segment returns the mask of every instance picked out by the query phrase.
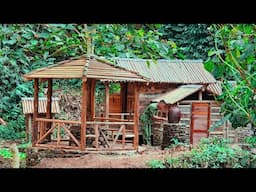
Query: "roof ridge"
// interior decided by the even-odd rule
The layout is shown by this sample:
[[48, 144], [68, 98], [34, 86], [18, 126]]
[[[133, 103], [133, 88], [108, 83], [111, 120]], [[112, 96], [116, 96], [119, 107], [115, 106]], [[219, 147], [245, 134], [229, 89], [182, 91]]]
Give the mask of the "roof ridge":
[[201, 59], [194, 59], [196, 60], [190, 59], [183, 59], [185, 60], [179, 59], [160, 59], [156, 61], [169, 61], [174, 62], [172, 61], [185, 62], [203, 62], [203, 60]]
[[[203, 62], [203, 60], [201, 59], [183, 59], [185, 60], [179, 59], [156, 59], [156, 61], [164, 61], [175, 62], [173, 61], [182, 62]], [[125, 60], [129, 61], [127, 60], [138, 61], [153, 61], [153, 59], [149, 59], [135, 58], [125, 58], [115, 57], [114, 59], [115, 61], [120, 60]]]
[[150, 78], [140, 74], [139, 72], [133, 71], [126, 68], [118, 65], [109, 61], [104, 58], [96, 56], [96, 57], [94, 56], [93, 58], [99, 61], [106, 63], [106, 64], [114, 67], [117, 68], [124, 70], [137, 75], [141, 77], [143, 79], [149, 81], [150, 79]]

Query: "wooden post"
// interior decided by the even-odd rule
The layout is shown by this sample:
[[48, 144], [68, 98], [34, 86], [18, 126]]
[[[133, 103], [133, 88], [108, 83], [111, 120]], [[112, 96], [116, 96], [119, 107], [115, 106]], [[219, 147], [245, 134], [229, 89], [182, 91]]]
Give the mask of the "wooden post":
[[52, 102], [52, 79], [48, 79], [48, 83], [47, 98], [47, 104], [46, 117], [47, 119], [51, 119], [52, 117], [52, 104], [51, 106]]
[[28, 137], [28, 138], [27, 142], [31, 143], [32, 141], [32, 129], [33, 131], [32, 122], [32, 117], [34, 117], [30, 114], [26, 115], [26, 116], [28, 123], [28, 135], [27, 133]]
[[128, 92], [127, 87], [127, 83], [121, 83], [121, 90], [120, 97], [121, 109], [122, 113], [128, 112], [127, 109], [127, 101], [128, 99], [127, 90]]
[[86, 117], [88, 121], [93, 119], [90, 118], [92, 118], [91, 111], [91, 92], [90, 94], [91, 90], [91, 85], [92, 79], [87, 79], [87, 97], [86, 95], [87, 99], [87, 105], [86, 103], [87, 107], [87, 112]]
[[208, 109], [207, 120], [208, 118], [207, 123], [207, 127], [208, 125], [207, 130], [207, 137], [209, 137], [209, 130], [211, 123], [211, 103], [208, 103]]
[[202, 100], [202, 90], [200, 90], [198, 94], [198, 98], [201, 102]]
[[93, 78], [92, 80], [91, 85], [90, 95], [91, 94], [90, 98], [91, 100], [90, 99], [91, 105], [90, 103], [91, 108], [91, 112], [92, 120], [95, 116], [95, 90], [96, 82]]
[[85, 133], [86, 135], [86, 116], [87, 106], [87, 102], [86, 98], [87, 100], [86, 94], [87, 96], [86, 90], [87, 92], [87, 80], [88, 79], [84, 78], [82, 80], [82, 93], [81, 110], [81, 143], [80, 148], [82, 151], [85, 150], [86, 140]]
[[[51, 119], [52, 117], [52, 79], [48, 79], [48, 83], [47, 96], [47, 104], [46, 117], [47, 119]], [[49, 122], [46, 124], [43, 125], [47, 125], [46, 130], [44, 130], [43, 134], [50, 129], [51, 125], [51, 122]], [[49, 134], [49, 136], [47, 138], [48, 141], [52, 140], [51, 139], [51, 134]]]
[[139, 129], [139, 109], [138, 111], [139, 107], [139, 94], [138, 87], [137, 83], [135, 83], [134, 88], [134, 141], [133, 146], [134, 144], [134, 149], [137, 150], [138, 148], [139, 138], [138, 131], [139, 133], [138, 127]]
[[34, 80], [34, 106], [33, 121], [32, 142], [32, 146], [35, 146], [37, 140], [38, 128], [38, 122], [37, 124], [36, 119], [38, 116], [38, 101], [39, 85], [39, 79], [37, 78], [35, 79]]
[[105, 84], [105, 117], [108, 118], [109, 118], [109, 84], [107, 81]]

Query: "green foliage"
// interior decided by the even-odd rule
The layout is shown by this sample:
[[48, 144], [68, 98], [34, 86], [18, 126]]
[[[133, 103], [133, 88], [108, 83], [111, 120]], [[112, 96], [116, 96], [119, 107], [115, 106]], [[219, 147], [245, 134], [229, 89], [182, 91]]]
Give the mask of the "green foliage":
[[256, 136], [249, 136], [251, 137], [246, 137], [245, 139], [245, 143], [248, 144], [249, 144], [253, 147], [256, 147]]
[[[212, 28], [215, 32], [214, 36], [215, 42], [214, 48], [209, 53], [210, 59], [206, 63], [210, 71], [223, 82], [223, 94], [217, 99], [224, 101], [222, 105], [222, 111], [226, 117], [226, 115], [230, 114], [230, 120], [234, 128], [245, 126], [250, 123], [256, 128], [256, 95], [255, 97], [256, 89], [256, 63], [255, 59], [256, 47], [256, 26], [253, 24], [227, 24], [223, 25], [212, 25]], [[236, 86], [235, 84], [227, 80], [232, 80], [236, 82]], [[211, 67], [213, 63], [215, 67]]]
[[[12, 152], [8, 149], [7, 148], [4, 148], [0, 149], [0, 156], [1, 156], [7, 159], [11, 159], [13, 156]], [[25, 159], [26, 157], [26, 153], [20, 152], [19, 155], [21, 160]]]
[[185, 147], [189, 147], [189, 145], [185, 143], [180, 141], [178, 138], [175, 137], [170, 140], [171, 145], [167, 148], [171, 148], [174, 149], [179, 146]]
[[214, 129], [219, 127], [225, 123], [226, 121], [230, 119], [231, 115], [232, 114], [228, 114], [221, 119], [215, 123], [211, 125], [211, 127], [209, 129], [210, 133], [212, 131], [214, 131]]
[[163, 35], [163, 38], [174, 41], [176, 45], [181, 50], [184, 56], [184, 58], [189, 59], [201, 59], [205, 61], [207, 60], [208, 56], [208, 51], [213, 47], [214, 43], [214, 39], [211, 34], [211, 32], [209, 29], [210, 25], [208, 24], [170, 24], [166, 25], [162, 25], [160, 31]]
[[110, 94], [116, 93], [120, 93], [121, 88], [120, 83], [111, 83], [110, 86]]
[[94, 36], [95, 54], [101, 56], [111, 59], [114, 57], [133, 58], [145, 58], [158, 59], [163, 58], [167, 59], [174, 58], [179, 58], [183, 57], [181, 51], [173, 41], [166, 39], [160, 31], [160, 30], [163, 25], [143, 25], [125, 24], [121, 25], [113, 24], [108, 24], [104, 25], [97, 25], [97, 31]]
[[8, 150], [10, 149], [2, 148], [4, 149], [0, 149], [0, 156], [4, 157], [5, 158], [12, 158], [12, 153]]
[[152, 168], [165, 168], [165, 167], [162, 161], [158, 160], [151, 160], [146, 163]]
[[231, 148], [228, 141], [226, 140], [215, 138], [210, 139], [206, 138], [200, 140], [200, 142], [197, 147], [179, 157], [175, 158], [167, 158], [163, 161], [158, 162], [158, 165], [163, 165], [167, 168], [247, 168], [255, 166], [256, 159], [256, 155], [255, 155], [248, 151], [236, 148]]

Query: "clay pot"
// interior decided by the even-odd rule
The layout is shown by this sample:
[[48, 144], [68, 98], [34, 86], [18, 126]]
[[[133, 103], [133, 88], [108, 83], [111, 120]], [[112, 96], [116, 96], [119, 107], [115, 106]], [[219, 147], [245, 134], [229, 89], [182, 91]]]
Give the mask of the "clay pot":
[[171, 106], [168, 111], [168, 122], [171, 123], [178, 123], [180, 121], [181, 115], [181, 111], [178, 106]]

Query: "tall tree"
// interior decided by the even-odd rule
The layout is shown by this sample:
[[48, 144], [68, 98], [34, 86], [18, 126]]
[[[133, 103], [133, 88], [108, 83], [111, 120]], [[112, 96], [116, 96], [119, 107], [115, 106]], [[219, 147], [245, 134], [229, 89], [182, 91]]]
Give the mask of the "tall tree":
[[[212, 59], [206, 63], [208, 69], [213, 72], [218, 70], [218, 75], [223, 83], [223, 94], [218, 98], [223, 101], [222, 110], [231, 122], [233, 127], [236, 128], [242, 126], [246, 126], [249, 122], [254, 127], [256, 127], [256, 62], [255, 58], [256, 54], [256, 24], [223, 24], [221, 25], [213, 25], [215, 44], [214, 48], [209, 53]], [[236, 81], [232, 85], [229, 80]]]

